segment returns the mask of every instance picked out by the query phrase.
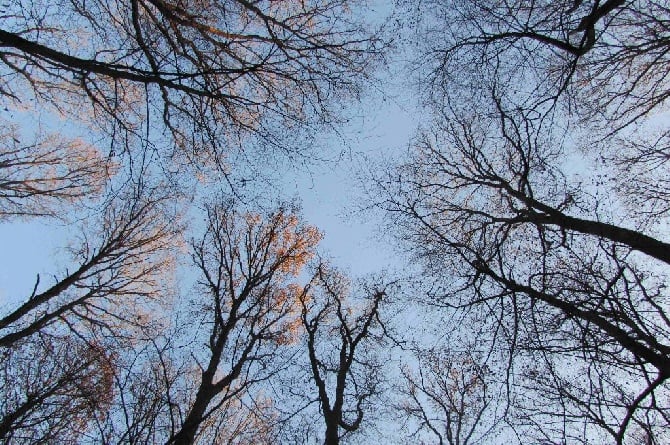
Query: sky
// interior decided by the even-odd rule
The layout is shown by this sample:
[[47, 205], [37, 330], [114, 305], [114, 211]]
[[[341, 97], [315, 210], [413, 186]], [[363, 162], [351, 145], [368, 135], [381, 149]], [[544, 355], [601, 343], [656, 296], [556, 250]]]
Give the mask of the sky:
[[[390, 237], [385, 237], [383, 221], [378, 220], [382, 212], [360, 212], [360, 207], [374, 197], [365, 195], [361, 182], [368, 166], [385, 163], [394, 164], [393, 159], [403, 157], [422, 116], [408, 81], [400, 73], [407, 73], [402, 60], [392, 55], [391, 67], [384, 67], [377, 75], [382, 78], [364, 92], [361, 101], [351, 103], [342, 112], [350, 121], [336, 130], [326, 130], [315, 138], [324, 146], [315, 150], [334, 161], [315, 161], [306, 166], [287, 166], [279, 173], [275, 190], [285, 201], [295, 200], [301, 206], [304, 222], [317, 227], [324, 235], [318, 251], [338, 268], [354, 278], [391, 271], [386, 276], [393, 277], [409, 264], [396, 250]], [[69, 239], [74, 234], [71, 227], [55, 219], [33, 219], [29, 221], [0, 222], [0, 313], [0, 317], [10, 308], [30, 295], [39, 273], [41, 290], [54, 282], [54, 276], [62, 277], [67, 266], [64, 253]], [[433, 341], [437, 344], [444, 339], [436, 337], [449, 334], [448, 325], [439, 333], [420, 310], [431, 311], [433, 316], [440, 317], [444, 313], [431, 308], [423, 309], [414, 304], [402, 313], [404, 325], [413, 327], [409, 331], [426, 342]], [[569, 177], [568, 183], [582, 185], [582, 175], [585, 188], [592, 187], [598, 192], [593, 182], [594, 174], [580, 147], [576, 146], [571, 156], [564, 156], [562, 169]], [[376, 20], [388, 13], [392, 2], [380, 0], [370, 0], [380, 8], [370, 10], [371, 17]], [[668, 112], [657, 118], [661, 124], [667, 122]], [[62, 122], [60, 131], [77, 131], [67, 129], [68, 122]], [[177, 276], [186, 287], [190, 277]], [[30, 117], [23, 117], [31, 129]], [[412, 322], [420, 317], [422, 323]], [[616, 222], [625, 226], [629, 222]], [[432, 330], [424, 333], [421, 328]], [[608, 184], [602, 188], [608, 192]], [[664, 225], [663, 234], [668, 232]]]
[[[391, 85], [387, 79], [386, 90], [383, 95], [375, 88], [364, 95], [362, 102], [351, 104], [350, 122], [338, 131], [340, 136], [332, 139], [325, 148], [333, 153], [343, 153], [337, 161], [318, 162], [304, 169], [285, 169], [279, 182], [284, 199], [298, 199], [306, 223], [316, 226], [324, 235], [319, 252], [333, 262], [335, 266], [355, 278], [400, 267], [396, 253], [388, 241], [380, 233], [381, 222], [372, 219], [373, 213], [362, 213], [357, 210], [367, 197], [361, 189], [360, 176], [366, 162], [381, 162], [402, 154], [418, 123], [418, 117], [409, 99], [402, 96], [400, 85]], [[40, 290], [53, 282], [52, 275], [62, 274], [67, 265], [63, 255], [71, 230], [68, 226], [55, 219], [35, 219], [28, 221], [0, 222], [0, 243], [3, 253], [0, 257], [0, 313], [17, 302], [25, 300], [31, 293], [38, 273], [41, 279]]]
[[361, 188], [368, 162], [378, 163], [403, 154], [417, 124], [414, 114], [396, 100], [386, 100], [371, 104], [367, 115], [351, 125], [346, 137], [350, 139], [350, 146], [341, 160], [333, 164], [328, 163], [317, 166], [311, 175], [296, 173], [285, 177], [284, 182], [287, 194], [293, 189], [302, 202], [303, 213], [307, 222], [317, 226], [325, 235], [320, 247], [329, 254], [340, 267], [349, 268], [352, 275], [358, 275], [377, 272], [382, 268], [397, 266], [392, 248], [380, 232], [380, 222], [375, 220], [372, 212], [361, 212], [358, 208], [370, 198]]

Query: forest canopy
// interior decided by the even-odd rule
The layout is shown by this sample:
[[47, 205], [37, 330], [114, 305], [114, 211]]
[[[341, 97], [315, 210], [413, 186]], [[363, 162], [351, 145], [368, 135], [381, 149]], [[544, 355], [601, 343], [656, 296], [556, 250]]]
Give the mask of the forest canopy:
[[[63, 242], [47, 273], [35, 270], [29, 293], [8, 296], [0, 305], [0, 443], [100, 444], [437, 443], [441, 444], [554, 443], [666, 444], [670, 439], [670, 236], [670, 119], [670, 8], [661, 0], [478, 1], [442, 0], [363, 2], [344, 0], [7, 0], [0, 9], [0, 230], [10, 235], [20, 227], [43, 227]], [[286, 185], [287, 170], [300, 166], [313, 183], [327, 182], [325, 171], [343, 171], [356, 192], [348, 205], [347, 237], [356, 238], [360, 220], [375, 225], [379, 238], [396, 252], [372, 274], [360, 273], [322, 246], [330, 236], [306, 217], [300, 194]], [[418, 123], [411, 138], [392, 147], [374, 146], [372, 116], [384, 102], [407, 107]], [[351, 132], [345, 125], [361, 121], [365, 153], [353, 153]], [[375, 255], [361, 244], [348, 257], [372, 261]], [[20, 247], [16, 244], [2, 250], [8, 264]]]

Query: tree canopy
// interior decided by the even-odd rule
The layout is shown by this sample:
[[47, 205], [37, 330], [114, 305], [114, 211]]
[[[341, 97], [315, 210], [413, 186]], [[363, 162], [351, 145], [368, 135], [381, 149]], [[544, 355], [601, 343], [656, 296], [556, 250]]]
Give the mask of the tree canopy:
[[[8, 232], [27, 222], [59, 228], [63, 248], [52, 256], [50, 272], [37, 273], [26, 295], [12, 295], [0, 306], [0, 443], [132, 444], [417, 443], [577, 443], [662, 444], [670, 442], [670, 236], [669, 122], [670, 6], [655, 0], [448, 0], [396, 1], [393, 6], [343, 0], [7, 0], [0, 8], [0, 228]], [[304, 216], [298, 194], [276, 182], [245, 184], [267, 173], [279, 178], [304, 155], [358, 183], [357, 219], [374, 221], [381, 237], [395, 248], [394, 267], [365, 276], [319, 245], [328, 235]], [[382, 149], [362, 155], [331, 147], [333, 133], [348, 145], [344, 123], [373, 114], [371, 96], [412, 106], [420, 122], [404, 152]], [[341, 155], [360, 161], [357, 167], [325, 161]], [[373, 256], [362, 246], [349, 254], [364, 259]], [[347, 226], [355, 237], [355, 218]]]

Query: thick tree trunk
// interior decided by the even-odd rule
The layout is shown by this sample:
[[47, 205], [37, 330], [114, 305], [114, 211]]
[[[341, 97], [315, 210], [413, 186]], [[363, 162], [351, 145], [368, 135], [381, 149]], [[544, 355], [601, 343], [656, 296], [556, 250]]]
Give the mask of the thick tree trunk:
[[324, 445], [339, 445], [339, 438], [337, 420], [333, 418], [326, 418], [326, 432], [325, 436]]
[[[212, 384], [202, 384], [199, 389], [195, 400], [181, 428], [167, 443], [170, 445], [190, 445], [194, 443], [196, 434], [206, 412], [208, 405], [217, 392]], [[208, 376], [203, 375], [203, 382]]]

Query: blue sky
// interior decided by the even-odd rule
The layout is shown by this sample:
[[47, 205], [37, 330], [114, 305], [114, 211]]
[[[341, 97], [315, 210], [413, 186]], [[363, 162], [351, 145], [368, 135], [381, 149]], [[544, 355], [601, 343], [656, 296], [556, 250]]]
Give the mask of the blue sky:
[[[360, 187], [361, 168], [369, 161], [380, 162], [402, 154], [417, 124], [418, 117], [408, 99], [392, 91], [403, 91], [402, 84], [391, 85], [387, 79], [385, 96], [372, 90], [365, 95], [361, 103], [351, 105], [350, 122], [343, 128], [338, 129], [341, 136], [330, 138], [323, 148], [332, 154], [343, 153], [337, 161], [316, 163], [306, 168], [287, 168], [282, 175], [280, 194], [286, 199], [296, 198], [302, 205], [303, 214], [307, 223], [317, 226], [325, 235], [320, 247], [320, 252], [330, 258], [337, 267], [355, 277], [399, 267], [392, 247], [379, 235], [380, 222], [372, 219], [370, 214], [361, 214], [357, 210], [366, 197]], [[0, 313], [6, 305], [21, 301], [28, 297], [33, 288], [37, 274], [41, 276], [40, 289], [52, 283], [54, 274], [62, 275], [67, 266], [63, 252], [71, 235], [71, 228], [59, 221], [51, 219], [35, 219], [28, 221], [0, 222], [0, 245], [4, 254], [0, 256]]]

